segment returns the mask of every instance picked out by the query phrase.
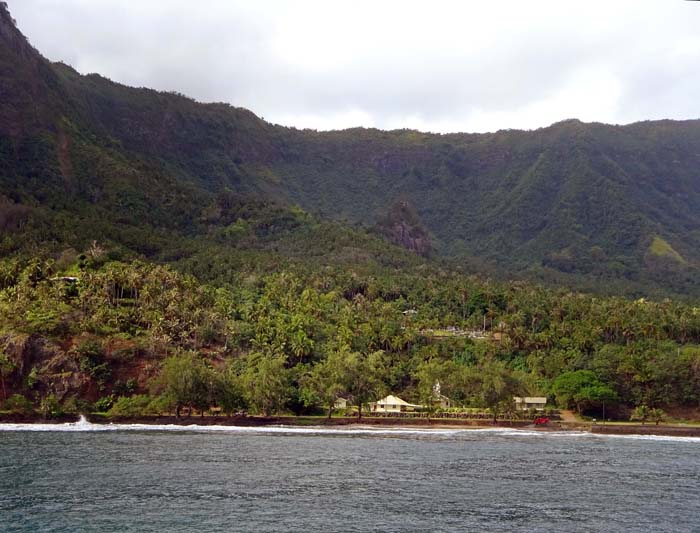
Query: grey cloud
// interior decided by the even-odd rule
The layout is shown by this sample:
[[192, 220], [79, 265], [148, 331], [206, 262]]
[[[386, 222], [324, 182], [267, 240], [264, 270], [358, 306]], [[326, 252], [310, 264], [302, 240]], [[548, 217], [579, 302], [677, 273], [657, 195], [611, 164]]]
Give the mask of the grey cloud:
[[352, 2], [231, 2], [205, 0], [192, 4], [179, 0], [153, 0], [146, 2], [67, 0], [10, 0], [10, 9], [33, 44], [52, 60], [64, 59], [82, 72], [96, 71], [122, 83], [183, 92], [203, 101], [223, 101], [246, 107], [272, 121], [300, 120], [292, 126], [350, 126], [336, 118], [353, 109], [373, 125], [387, 128], [418, 116], [422, 127], [433, 130], [491, 130], [510, 127], [540, 127], [548, 121], [574, 117], [607, 122], [626, 122], [651, 118], [694, 118], [699, 115], [694, 95], [700, 94], [700, 75], [696, 73], [700, 49], [693, 44], [700, 22], [700, 3], [649, 1], [591, 2], [584, 5], [541, 1], [523, 9], [523, 2], [462, 2]]

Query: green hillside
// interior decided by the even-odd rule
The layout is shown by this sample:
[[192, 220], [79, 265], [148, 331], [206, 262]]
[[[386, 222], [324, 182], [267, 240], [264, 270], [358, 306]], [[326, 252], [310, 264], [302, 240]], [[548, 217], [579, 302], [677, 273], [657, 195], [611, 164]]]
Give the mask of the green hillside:
[[[249, 111], [224, 104], [201, 104], [181, 95], [127, 87], [94, 74], [83, 76], [64, 64], [50, 64], [26, 42], [3, 7], [1, 19], [0, 75], [3, 91], [0, 114], [0, 192], [21, 209], [45, 208], [66, 214], [58, 224], [68, 223], [85, 241], [106, 237], [140, 253], [153, 254], [143, 239], [144, 223], [158, 231], [198, 234], [203, 210], [224, 190], [285, 205], [297, 205], [309, 212], [370, 227], [385, 218], [399, 200], [411, 206], [436, 255], [462, 262], [496, 265], [508, 275], [641, 295], [700, 294], [697, 279], [700, 243], [700, 190], [699, 186], [700, 121], [661, 121], [618, 126], [567, 121], [534, 131], [503, 131], [487, 134], [430, 134], [407, 130], [391, 131], [356, 129], [323, 133], [269, 125]], [[667, 260], [649, 251], [658, 236], [684, 260]], [[69, 219], [77, 214], [82, 221], [100, 220], [83, 235]]]
[[14, 414], [40, 409], [45, 416], [111, 409], [113, 415], [176, 412], [183, 406], [263, 413], [320, 413], [341, 394], [360, 406], [391, 391], [417, 403], [430, 403], [436, 381], [457, 406], [511, 417], [513, 395], [548, 395], [550, 402], [595, 414], [606, 404], [608, 415], [626, 416], [633, 406], [661, 407], [691, 418], [700, 398], [700, 312], [698, 308], [700, 121], [666, 121], [616, 126], [565, 121], [537, 131], [438, 135], [417, 132], [356, 129], [324, 133], [270, 125], [249, 111], [222, 104], [200, 104], [182, 95], [131, 88], [48, 61], [29, 45], [0, 1], [0, 406]]

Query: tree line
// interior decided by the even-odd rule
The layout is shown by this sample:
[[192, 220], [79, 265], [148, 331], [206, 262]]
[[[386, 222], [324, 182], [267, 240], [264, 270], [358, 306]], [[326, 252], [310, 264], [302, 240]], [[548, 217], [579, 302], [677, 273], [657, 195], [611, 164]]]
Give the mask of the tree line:
[[[700, 309], [684, 303], [594, 296], [518, 282], [500, 283], [434, 269], [357, 272], [338, 267], [288, 270], [269, 274], [234, 271], [226, 279], [206, 283], [169, 267], [136, 261], [128, 263], [110, 261], [97, 249], [66, 268], [42, 259], [0, 262], [0, 374], [3, 397], [19, 393], [37, 404], [50, 394], [61, 402], [89, 401], [105, 409], [120, 399], [148, 394], [174, 409], [217, 405], [228, 412], [244, 409], [261, 414], [327, 411], [338, 397], [350, 398], [361, 413], [366, 404], [390, 392], [416, 403], [427, 404], [435, 382], [456, 405], [504, 410], [513, 395], [544, 395], [564, 407], [593, 412], [606, 408], [643, 406], [668, 408], [700, 406]], [[478, 331], [480, 335], [435, 337], [429, 332], [450, 327], [460, 331]]]

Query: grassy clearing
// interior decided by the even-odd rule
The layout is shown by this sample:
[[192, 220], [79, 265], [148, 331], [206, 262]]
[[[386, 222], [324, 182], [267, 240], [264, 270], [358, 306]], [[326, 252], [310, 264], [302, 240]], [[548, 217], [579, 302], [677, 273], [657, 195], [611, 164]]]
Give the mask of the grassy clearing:
[[682, 264], [686, 264], [686, 261], [669, 243], [659, 236], [655, 236], [649, 248], [649, 252], [653, 255], [657, 256], [670, 258]]

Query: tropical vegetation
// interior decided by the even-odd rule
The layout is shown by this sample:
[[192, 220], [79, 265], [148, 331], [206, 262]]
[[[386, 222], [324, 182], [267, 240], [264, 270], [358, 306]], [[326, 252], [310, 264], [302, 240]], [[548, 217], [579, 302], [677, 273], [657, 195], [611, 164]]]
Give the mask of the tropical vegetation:
[[248, 111], [223, 104], [200, 104], [182, 95], [125, 87], [95, 74], [81, 75], [68, 65], [48, 62], [27, 42], [0, 1], [0, 395], [4, 409], [46, 415], [93, 410], [117, 416], [188, 412], [331, 414], [336, 399], [348, 398], [362, 416], [368, 403], [390, 392], [430, 407], [435, 384], [457, 407], [487, 409], [494, 418], [511, 410], [513, 395], [547, 395], [552, 403], [592, 414], [602, 410], [621, 416], [644, 406], [653, 411], [641, 420], [661, 419], [658, 410], [700, 407], [700, 309], [697, 156], [700, 151], [700, 122], [651, 122], [622, 127], [566, 121], [534, 132], [508, 131], [480, 135], [356, 129], [336, 132], [301, 131], [269, 124]]

